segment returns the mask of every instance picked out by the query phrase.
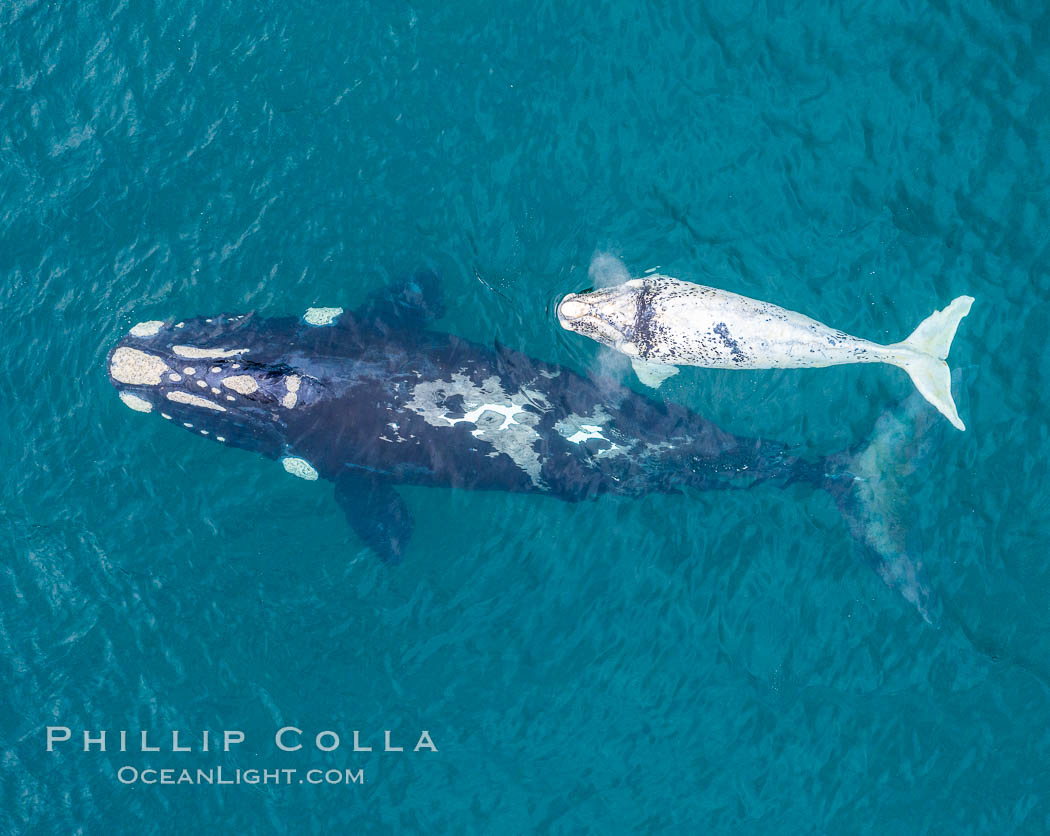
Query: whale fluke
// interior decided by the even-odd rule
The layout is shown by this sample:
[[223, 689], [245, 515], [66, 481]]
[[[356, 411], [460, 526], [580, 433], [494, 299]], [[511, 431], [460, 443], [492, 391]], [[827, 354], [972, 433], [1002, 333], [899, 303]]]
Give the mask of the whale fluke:
[[887, 347], [896, 350], [888, 361], [907, 371], [916, 388], [927, 401], [931, 404], [959, 430], [965, 430], [965, 425], [959, 415], [951, 394], [951, 372], [945, 362], [960, 321], [969, 313], [974, 299], [969, 296], [960, 296], [944, 309], [933, 313], [923, 321], [907, 339], [900, 343]]
[[[831, 458], [824, 486], [832, 495], [864, 558], [889, 587], [898, 590], [931, 625], [938, 626], [940, 608], [924, 570], [912, 505], [905, 481], [922, 469], [943, 437], [943, 425], [920, 392], [914, 392], [899, 405], [880, 416], [868, 441], [853, 452]], [[949, 376], [959, 391], [972, 373], [957, 370]]]

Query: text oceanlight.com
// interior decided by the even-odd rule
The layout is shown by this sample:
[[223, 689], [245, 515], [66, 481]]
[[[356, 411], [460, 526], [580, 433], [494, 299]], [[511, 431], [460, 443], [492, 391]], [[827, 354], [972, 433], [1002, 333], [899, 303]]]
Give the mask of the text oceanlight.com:
[[[165, 785], [363, 785], [367, 779], [363, 768], [332, 763], [323, 766], [271, 768], [235, 768], [228, 765], [190, 765], [182, 753], [207, 753], [212, 760], [215, 754], [235, 752], [248, 741], [244, 730], [231, 729], [199, 732], [110, 729], [75, 729], [65, 726], [47, 726], [44, 746], [48, 752], [121, 753], [163, 753], [168, 764], [122, 764], [115, 768], [116, 779], [122, 784]], [[392, 730], [370, 733], [353, 730], [342, 733], [327, 729], [314, 733], [289, 724], [266, 736], [274, 752], [297, 753], [306, 757], [320, 753], [327, 754], [372, 753], [386, 757], [426, 757], [422, 753], [437, 753], [438, 749], [428, 730], [397, 732]], [[252, 745], [251, 750], [256, 755], [262, 747]]]
[[361, 785], [365, 783], [364, 769], [358, 768], [313, 768], [304, 770], [291, 768], [273, 769], [234, 769], [223, 767], [189, 769], [183, 768], [138, 768], [128, 765], [117, 768], [116, 777], [122, 784], [197, 785], [236, 785], [240, 784], [285, 785], [303, 784], [310, 785]]

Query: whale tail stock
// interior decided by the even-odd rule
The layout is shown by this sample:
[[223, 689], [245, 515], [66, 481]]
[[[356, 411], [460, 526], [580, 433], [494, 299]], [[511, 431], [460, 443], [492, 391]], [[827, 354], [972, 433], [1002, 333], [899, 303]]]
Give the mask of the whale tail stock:
[[[919, 612], [926, 621], [935, 626], [939, 620], [939, 606], [924, 570], [913, 504], [909, 498], [907, 477], [919, 474], [944, 436], [944, 424], [919, 392], [913, 392], [902, 404], [881, 414], [868, 441], [857, 449], [827, 459], [823, 487], [832, 495], [865, 561], [870, 564], [888, 586], [899, 591]], [[970, 373], [957, 370], [951, 377], [959, 391], [962, 382], [972, 377]], [[946, 389], [950, 403], [951, 392]]]
[[960, 296], [944, 309], [936, 311], [924, 320], [906, 340], [888, 347], [892, 353], [886, 358], [888, 362], [905, 370], [921, 395], [954, 425], [958, 430], [965, 430], [965, 425], [960, 418], [951, 394], [951, 373], [945, 361], [960, 321], [969, 313], [974, 299], [969, 296]]

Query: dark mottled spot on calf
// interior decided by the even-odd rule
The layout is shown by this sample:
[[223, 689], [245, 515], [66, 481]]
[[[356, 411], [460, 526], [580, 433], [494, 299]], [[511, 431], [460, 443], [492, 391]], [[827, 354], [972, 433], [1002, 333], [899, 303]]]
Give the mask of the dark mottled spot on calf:
[[732, 357], [735, 362], [743, 362], [746, 358], [744, 353], [740, 348], [738, 342], [730, 336], [728, 329], [724, 322], [720, 322], [713, 329], [714, 333], [720, 337], [722, 341], [731, 351]]
[[646, 283], [639, 292], [634, 325], [633, 342], [637, 349], [641, 358], [646, 359], [652, 355], [655, 341], [660, 336], [658, 326], [653, 322], [654, 314], [652, 306], [652, 299], [658, 288]]

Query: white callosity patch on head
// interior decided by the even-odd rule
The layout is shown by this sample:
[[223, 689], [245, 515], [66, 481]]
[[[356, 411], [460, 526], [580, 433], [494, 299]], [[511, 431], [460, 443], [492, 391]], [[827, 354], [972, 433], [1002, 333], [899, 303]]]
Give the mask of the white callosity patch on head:
[[145, 321], [137, 324], [130, 329], [129, 334], [136, 337], [145, 337], [152, 336], [158, 333], [164, 323], [161, 321]]
[[193, 367], [187, 367], [183, 369], [183, 374], [190, 376], [195, 375], [196, 371]]
[[249, 352], [247, 348], [232, 349], [210, 348], [204, 348], [182, 345], [174, 345], [172, 348], [173, 352], [178, 356], [190, 359], [222, 358], [235, 356]]
[[159, 357], [137, 349], [126, 347], [119, 347], [113, 354], [110, 361], [110, 373], [115, 380], [122, 383], [134, 385], [158, 385], [161, 381], [161, 375], [170, 369], [163, 360]]
[[304, 314], [303, 319], [306, 323], [312, 326], [327, 326], [332, 324], [343, 312], [343, 308], [337, 307], [319, 307], [317, 308], [309, 308]]
[[287, 392], [281, 402], [283, 406], [290, 409], [294, 407], [297, 401], [299, 388], [300, 388], [301, 378], [297, 375], [289, 375], [285, 380]]
[[153, 408], [152, 404], [148, 401], [134, 394], [127, 392], [120, 392], [119, 397], [124, 404], [135, 411], [146, 413], [151, 412]]
[[255, 378], [250, 375], [235, 375], [223, 379], [221, 382], [223, 386], [244, 395], [250, 394], [258, 390], [259, 386]]
[[206, 380], [202, 379], [198, 379], [197, 381], [197, 385], [202, 388], [208, 388], [208, 384]]
[[172, 373], [167, 376], [171, 382], [179, 382], [182, 380], [182, 376], [177, 373]]
[[281, 459], [282, 465], [287, 472], [298, 477], [310, 481], [318, 480], [318, 473], [314, 467], [304, 459], [298, 457], [290, 456]]
[[[512, 396], [503, 391], [499, 377], [491, 376], [478, 385], [465, 375], [457, 373], [448, 381], [427, 381], [416, 385], [406, 406], [421, 416], [430, 426], [451, 428], [460, 423], [471, 423], [477, 426], [470, 434], [480, 440], [490, 443], [496, 451], [508, 455], [517, 466], [523, 470], [537, 487], [546, 488], [541, 475], [542, 463], [534, 444], [541, 439], [535, 428], [541, 418], [538, 413], [524, 409], [525, 405], [536, 405], [535, 394], [520, 390]], [[462, 398], [464, 416], [449, 415], [447, 402], [457, 396]]]
[[213, 366], [210, 370], [212, 374], [217, 374], [221, 372], [221, 367], [217, 366]]
[[220, 412], [226, 412], [226, 408], [219, 404], [204, 398], [178, 390], [166, 393], [166, 397], [173, 402], [200, 407]]
[[585, 314], [588, 309], [586, 304], [580, 301], [570, 294], [561, 303], [558, 309], [558, 313], [562, 316], [571, 319], [579, 317]]

